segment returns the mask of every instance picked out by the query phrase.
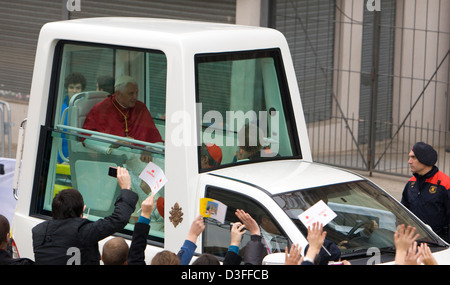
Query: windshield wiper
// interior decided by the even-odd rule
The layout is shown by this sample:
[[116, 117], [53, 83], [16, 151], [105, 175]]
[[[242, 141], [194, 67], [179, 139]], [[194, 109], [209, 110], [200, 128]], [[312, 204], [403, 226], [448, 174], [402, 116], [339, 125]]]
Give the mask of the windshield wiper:
[[417, 240], [418, 245], [420, 245], [422, 243], [426, 243], [427, 245], [441, 247], [447, 247], [449, 246], [440, 242], [432, 241], [421, 240]]
[[343, 257], [354, 257], [365, 256], [370, 256], [368, 255], [367, 255], [368, 249], [356, 249], [354, 250], [344, 251], [342, 254]]
[[[356, 257], [361, 257], [365, 256], [369, 257], [373, 256], [374, 252], [377, 252], [375, 251], [368, 251], [371, 249], [369, 248], [365, 249], [358, 249], [347, 251], [341, 255], [346, 258], [349, 257], [353, 258]], [[381, 254], [395, 254], [396, 250], [395, 246], [389, 246], [387, 247], [381, 248], [377, 248]], [[425, 243], [433, 247], [450, 247], [447, 245], [436, 242], [423, 240], [418, 240], [417, 242], [419, 246], [421, 243]]]
[[[350, 258], [359, 257], [372, 257], [376, 251], [370, 251], [370, 248], [367, 248], [363, 249], [356, 249], [352, 251], [346, 251], [341, 255], [346, 258], [352, 257]], [[377, 248], [376, 248], [380, 253], [389, 254], [395, 254], [396, 250], [395, 251], [395, 247], [391, 246], [393, 247]]]
[[381, 253], [389, 253], [394, 254], [396, 253], [396, 249], [393, 245], [392, 247], [388, 247], [382, 248], [379, 249]]

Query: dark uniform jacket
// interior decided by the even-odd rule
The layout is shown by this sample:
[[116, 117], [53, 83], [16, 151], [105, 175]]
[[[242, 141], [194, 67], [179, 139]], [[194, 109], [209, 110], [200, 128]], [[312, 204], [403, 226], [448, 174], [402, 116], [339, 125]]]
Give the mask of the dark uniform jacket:
[[450, 200], [449, 196], [450, 182], [450, 178], [435, 166], [433, 166], [432, 170], [426, 174], [422, 176], [415, 173], [413, 177], [408, 182], [403, 190], [401, 203], [406, 207], [425, 223], [429, 225], [436, 233], [447, 240], [448, 239], [448, 235], [447, 231], [450, 220]]
[[33, 265], [34, 263], [33, 261], [27, 258], [12, 258], [9, 252], [5, 250], [1, 249], [0, 250], [0, 265]]
[[93, 222], [83, 218], [74, 218], [50, 220], [40, 223], [32, 229], [33, 247], [36, 264], [56, 265], [77, 264], [76, 255], [81, 256], [80, 264], [92, 264], [96, 265], [100, 263], [100, 255], [97, 242], [123, 229], [128, 222], [130, 217], [134, 210], [138, 199], [137, 194], [129, 190], [122, 190], [115, 203], [115, 209], [111, 215]]

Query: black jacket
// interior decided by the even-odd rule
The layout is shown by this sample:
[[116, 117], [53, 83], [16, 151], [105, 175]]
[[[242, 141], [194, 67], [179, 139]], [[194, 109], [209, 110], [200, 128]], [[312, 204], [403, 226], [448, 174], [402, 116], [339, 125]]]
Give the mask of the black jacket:
[[58, 220], [50, 220], [40, 223], [32, 229], [33, 247], [36, 264], [55, 265], [78, 264], [92, 264], [96, 265], [100, 263], [100, 255], [97, 242], [123, 229], [128, 222], [130, 217], [134, 210], [138, 199], [137, 194], [129, 190], [122, 190], [115, 203], [115, 209], [111, 215], [93, 222], [83, 218], [73, 218]]
[[[251, 235], [251, 238], [243, 249], [244, 253], [244, 265], [261, 265], [264, 256], [265, 250], [264, 246], [261, 242], [261, 235]], [[236, 253], [232, 251], [227, 251], [227, 252], [223, 261], [223, 265], [238, 265], [242, 262], [242, 257]]]
[[150, 229], [150, 225], [148, 224], [138, 222], [135, 225], [132, 239], [127, 260], [127, 265], [146, 265], [145, 260], [145, 250], [147, 243], [147, 237]]
[[450, 178], [439, 170], [436, 166], [433, 166], [432, 170], [426, 174], [422, 176], [415, 173], [413, 177], [408, 182], [403, 190], [401, 203], [406, 207], [425, 223], [431, 226], [432, 229], [439, 235], [446, 237], [447, 233], [446, 228], [450, 222], [450, 201], [449, 196], [450, 182]]
[[10, 254], [6, 250], [0, 249], [0, 265], [33, 265], [34, 263], [33, 261], [27, 258], [18, 258], [16, 259], [12, 258]]

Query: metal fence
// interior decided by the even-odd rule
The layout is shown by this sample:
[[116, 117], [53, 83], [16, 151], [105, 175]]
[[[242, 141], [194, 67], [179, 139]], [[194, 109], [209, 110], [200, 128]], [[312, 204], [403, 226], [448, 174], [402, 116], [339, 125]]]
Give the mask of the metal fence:
[[11, 120], [11, 110], [9, 105], [6, 101], [0, 100], [0, 157], [12, 157], [12, 149], [11, 151], [12, 145], [11, 128], [13, 124]]
[[357, 0], [306, 0], [294, 1], [276, 0], [270, 24], [285, 34], [292, 50], [302, 101], [304, 106], [314, 160], [347, 168], [409, 176], [410, 172], [407, 162], [410, 149], [418, 141], [424, 141], [434, 146], [438, 152], [438, 168], [450, 175], [450, 19], [450, 0]]
[[[450, 16], [450, 1], [446, 0], [268, 0], [262, 2], [268, 4], [268, 25], [284, 33], [289, 43], [293, 58], [305, 113], [314, 160], [343, 167], [410, 176], [407, 161], [408, 152], [416, 141], [424, 141], [433, 145], [439, 152], [438, 167], [450, 175]], [[0, 135], [2, 156], [7, 156], [4, 144], [11, 137], [7, 106], [0, 104]], [[61, 1], [51, 7], [46, 5], [45, 13], [30, 17], [39, 23], [60, 17]], [[29, 64], [14, 62], [16, 73], [4, 72], [5, 76], [22, 74], [29, 77]], [[9, 21], [17, 7], [17, 1], [7, 1], [10, 8], [5, 10], [4, 21]], [[34, 13], [38, 4], [30, 0], [30, 8], [18, 10], [21, 15], [25, 12]], [[3, 52], [17, 51], [19, 47], [6, 45]], [[89, 6], [85, 3], [82, 13], [91, 13]], [[4, 31], [11, 37], [16, 37], [17, 31]], [[25, 31], [35, 34], [37, 32], [26, 25]], [[18, 98], [21, 93], [7, 94]], [[32, 39], [31, 46], [35, 45], [36, 38]], [[16, 44], [11, 40], [4, 43]], [[41, 26], [36, 24], [34, 29]]]

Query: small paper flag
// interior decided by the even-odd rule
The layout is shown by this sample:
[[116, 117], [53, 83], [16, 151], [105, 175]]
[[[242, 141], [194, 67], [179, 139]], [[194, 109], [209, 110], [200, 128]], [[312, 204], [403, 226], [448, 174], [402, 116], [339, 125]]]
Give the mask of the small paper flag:
[[227, 206], [219, 201], [213, 199], [207, 198], [201, 198], [200, 201], [200, 214], [204, 217], [209, 217], [215, 219], [223, 224], [225, 220], [226, 210], [227, 212]]
[[152, 162], [150, 162], [144, 169], [139, 176], [140, 180], [141, 179], [148, 184], [152, 191], [152, 192], [156, 194], [167, 182], [167, 179], [163, 172], [161, 168]]
[[316, 222], [318, 222], [324, 226], [334, 219], [337, 215], [334, 211], [330, 208], [321, 200], [315, 204], [305, 211], [298, 216], [298, 217], [307, 228], [311, 225]]

